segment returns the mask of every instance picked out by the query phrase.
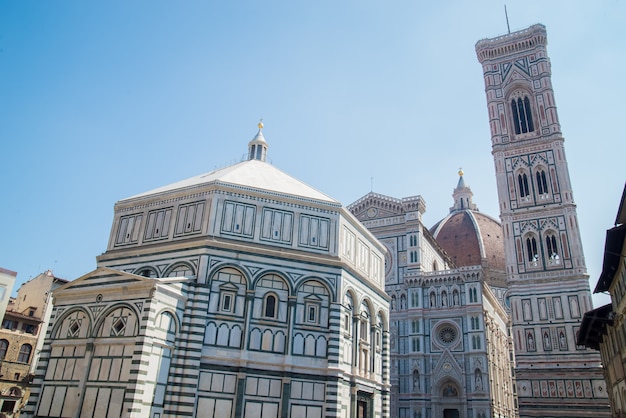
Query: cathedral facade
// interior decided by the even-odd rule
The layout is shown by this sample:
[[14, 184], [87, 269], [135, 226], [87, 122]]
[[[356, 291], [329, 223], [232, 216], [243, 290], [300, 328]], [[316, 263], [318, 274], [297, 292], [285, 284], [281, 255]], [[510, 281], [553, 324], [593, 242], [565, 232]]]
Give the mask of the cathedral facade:
[[500, 209], [506, 255], [507, 299], [511, 311], [512, 335], [515, 347], [517, 389], [520, 417], [590, 417], [609, 416], [607, 393], [598, 354], [576, 343], [583, 312], [592, 308], [592, 303], [573, 194], [551, 80], [551, 69], [547, 49], [547, 35], [544, 25], [537, 24], [526, 29], [495, 38], [481, 40], [476, 45], [476, 53], [483, 70]]
[[[449, 216], [433, 227], [434, 235], [421, 223], [426, 204], [420, 196], [398, 199], [371, 192], [347, 207], [388, 248], [385, 263], [387, 293], [391, 296], [390, 336], [392, 393], [391, 402], [393, 417], [406, 418], [466, 418], [517, 417], [513, 375], [512, 345], [509, 335], [509, 318], [503, 304], [504, 293], [502, 272], [489, 266], [503, 264], [502, 242], [495, 235], [493, 240], [483, 239], [486, 234], [500, 229], [497, 222], [479, 213], [471, 201], [471, 190], [466, 187], [461, 173], [459, 184], [455, 190], [455, 203]], [[439, 240], [446, 241], [446, 233], [458, 234], [468, 232], [475, 235], [462, 238], [463, 251], [444, 250]], [[478, 220], [476, 226], [462, 231], [465, 216]], [[469, 253], [476, 259], [455, 262], [453, 256]], [[460, 241], [451, 237], [450, 244], [455, 246]]]
[[116, 202], [108, 249], [97, 258], [97, 269], [54, 292], [54, 309], [28, 406], [28, 416], [47, 417], [300, 417], [389, 417], [388, 297], [384, 291], [384, 248], [339, 202], [285, 174], [265, 161], [267, 148], [260, 123], [258, 134], [249, 143], [249, 160]]

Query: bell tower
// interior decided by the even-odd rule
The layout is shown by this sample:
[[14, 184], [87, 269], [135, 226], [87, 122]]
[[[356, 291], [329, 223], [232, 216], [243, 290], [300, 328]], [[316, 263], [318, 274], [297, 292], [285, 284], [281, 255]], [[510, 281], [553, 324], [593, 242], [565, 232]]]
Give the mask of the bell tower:
[[591, 296], [562, 135], [551, 82], [551, 69], [547, 49], [547, 35], [544, 25], [536, 24], [526, 29], [498, 37], [479, 41], [476, 45], [476, 52], [483, 69], [502, 226], [505, 243], [506, 270], [516, 365], [517, 389], [520, 417], [590, 417], [611, 416], [598, 353], [576, 345], [576, 338], [583, 313], [592, 308]]

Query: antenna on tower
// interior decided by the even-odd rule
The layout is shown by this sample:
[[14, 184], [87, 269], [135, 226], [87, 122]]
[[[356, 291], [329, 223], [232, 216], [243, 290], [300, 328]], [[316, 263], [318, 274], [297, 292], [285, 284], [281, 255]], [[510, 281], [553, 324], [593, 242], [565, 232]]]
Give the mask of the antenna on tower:
[[508, 34], [510, 34], [511, 33], [510, 28], [508, 16], [506, 5], [505, 3], [504, 7], [505, 15], [507, 26]]
[[372, 177], [370, 177], [371, 187], [371, 192], [373, 192], [373, 188], [374, 178]]

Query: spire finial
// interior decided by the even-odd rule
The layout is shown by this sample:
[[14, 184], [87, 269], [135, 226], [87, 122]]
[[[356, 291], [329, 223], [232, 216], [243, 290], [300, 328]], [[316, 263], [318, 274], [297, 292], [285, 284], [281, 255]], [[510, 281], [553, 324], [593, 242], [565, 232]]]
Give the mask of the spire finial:
[[461, 168], [459, 168], [458, 175], [462, 177], [464, 174], [463, 169]]
[[258, 124], [258, 127], [260, 130], [263, 129], [264, 125], [263, 124], [263, 118], [260, 118], [260, 120]]
[[511, 33], [510, 28], [508, 16], [506, 5], [505, 3], [504, 7], [505, 15], [507, 26], [508, 34], [510, 34]]

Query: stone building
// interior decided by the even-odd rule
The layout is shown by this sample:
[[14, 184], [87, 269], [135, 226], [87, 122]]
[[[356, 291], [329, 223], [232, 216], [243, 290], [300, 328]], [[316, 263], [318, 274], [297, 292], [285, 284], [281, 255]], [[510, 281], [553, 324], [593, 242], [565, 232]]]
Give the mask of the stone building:
[[267, 145], [259, 123], [259, 132], [249, 144], [249, 157], [246, 161], [116, 202], [108, 250], [97, 258], [97, 269], [54, 292], [54, 310], [28, 406], [29, 416], [70, 417], [303, 417], [389, 417], [388, 310], [389, 298], [384, 291], [384, 247], [337, 201], [291, 177], [266, 162]]
[[455, 203], [449, 214], [432, 228], [432, 233], [421, 223], [426, 204], [420, 196], [398, 199], [371, 192], [347, 207], [387, 247], [386, 270], [386, 289], [391, 298], [390, 332], [392, 398], [391, 402], [392, 416], [402, 418], [460, 418], [516, 417], [517, 413], [514, 389], [512, 343], [509, 336], [509, 317], [503, 305], [503, 297], [505, 292], [503, 246], [499, 223], [480, 213], [472, 201], [472, 194], [461, 173], [454, 195]]
[[51, 312], [52, 307], [50, 294], [52, 290], [66, 283], [66, 280], [55, 277], [50, 270], [39, 275], [20, 286], [16, 297], [11, 299], [6, 310], [0, 331], [0, 413], [7, 417], [17, 416], [28, 399], [34, 368], [37, 363], [46, 330], [47, 321]]
[[586, 312], [583, 318], [577, 344], [584, 345], [595, 350], [599, 350], [604, 368], [604, 376], [608, 387], [612, 416], [619, 418], [626, 416], [626, 375], [624, 364], [626, 357], [626, 297], [626, 229], [626, 186], [622, 196], [614, 226], [606, 231], [606, 236], [602, 271], [595, 288], [594, 293], [609, 292], [611, 299], [611, 303]]
[[17, 274], [16, 272], [6, 269], [0, 267], [0, 324], [2, 321], [9, 302]]
[[515, 347], [517, 389], [520, 417], [594, 417], [609, 416], [608, 401], [598, 353], [576, 343], [582, 314], [592, 308], [592, 303], [573, 194], [551, 80], [551, 69], [547, 49], [547, 36], [545, 26], [538, 24], [526, 29], [498, 37], [479, 41], [476, 45], [476, 53], [483, 70], [504, 242], [508, 293], [506, 300], [511, 309], [512, 335]]

